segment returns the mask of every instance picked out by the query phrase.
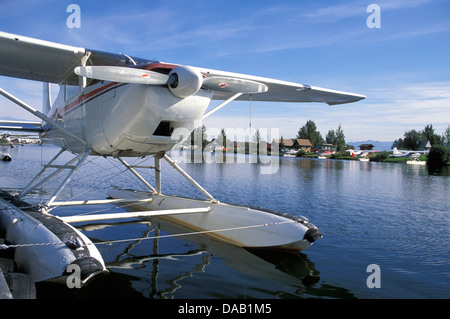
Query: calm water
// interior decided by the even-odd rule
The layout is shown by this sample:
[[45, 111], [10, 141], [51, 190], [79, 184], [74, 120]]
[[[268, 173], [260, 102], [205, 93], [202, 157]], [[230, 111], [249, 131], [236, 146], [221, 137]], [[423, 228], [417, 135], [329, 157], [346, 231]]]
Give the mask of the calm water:
[[[110, 223], [79, 224], [86, 235], [97, 242], [111, 275], [100, 279], [78, 294], [82, 297], [147, 298], [166, 299], [197, 298], [424, 298], [450, 298], [450, 231], [450, 175], [448, 170], [430, 175], [426, 168], [397, 164], [281, 158], [279, 164], [253, 163], [249, 156], [230, 157], [225, 164], [207, 154], [205, 159], [211, 163], [187, 163], [189, 154], [177, 158], [183, 168], [220, 201], [263, 207], [306, 217], [321, 230], [324, 236], [309, 249], [299, 254], [288, 254], [253, 252], [209, 240], [202, 236], [168, 237], [157, 239], [152, 237], [186, 231], [157, 220], [149, 221], [126, 220]], [[91, 157], [70, 183], [59, 199], [101, 199], [112, 186], [142, 189], [141, 185], [116, 162], [108, 159]], [[10, 150], [12, 162], [0, 162], [0, 187], [14, 191], [26, 185], [41, 168], [58, 150], [52, 147], [24, 146]], [[200, 198], [198, 191], [179, 178], [173, 169], [163, 164], [163, 193]], [[127, 208], [107, 205], [87, 208], [58, 208], [52, 212], [56, 215], [68, 215], [89, 212], [122, 212]], [[372, 274], [366, 270], [371, 263], [380, 266], [380, 288], [368, 288], [366, 280]], [[49, 196], [53, 185], [31, 195], [27, 200], [38, 203], [40, 196]], [[127, 242], [104, 245], [101, 241], [131, 239]], [[276, 174], [262, 174], [268, 167], [275, 168]], [[143, 174], [153, 182], [153, 173], [149, 171]], [[132, 159], [128, 162], [141, 163], [142, 159]], [[142, 163], [153, 165], [152, 159]]]

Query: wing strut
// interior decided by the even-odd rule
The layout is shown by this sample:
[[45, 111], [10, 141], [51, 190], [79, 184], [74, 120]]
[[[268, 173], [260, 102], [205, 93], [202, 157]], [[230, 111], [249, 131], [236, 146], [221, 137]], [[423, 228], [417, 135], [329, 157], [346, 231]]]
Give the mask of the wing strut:
[[216, 107], [205, 114], [203, 115], [202, 120], [209, 116], [220, 109], [225, 106], [229, 103], [236, 99], [244, 93], [237, 93]]
[[21, 107], [34, 115], [44, 121], [50, 125], [54, 127], [62, 133], [74, 139], [87, 146], [87, 142], [82, 139], [76, 135], [66, 129], [45, 115], [37, 110], [28, 105], [24, 102], [10, 94], [4, 90], [0, 88], [0, 94]]

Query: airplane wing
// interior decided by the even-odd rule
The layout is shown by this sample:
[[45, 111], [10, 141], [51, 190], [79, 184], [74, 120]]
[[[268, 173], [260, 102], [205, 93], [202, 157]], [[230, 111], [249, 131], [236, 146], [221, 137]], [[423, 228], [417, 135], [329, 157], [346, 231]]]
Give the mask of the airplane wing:
[[18, 121], [0, 121], [0, 130], [15, 131], [28, 132], [32, 132], [36, 133], [41, 132], [43, 128], [41, 122]]
[[[125, 66], [129, 65], [132, 58], [122, 54], [117, 54], [98, 51], [41, 40], [0, 31], [0, 75], [52, 83], [60, 83], [64, 78], [70, 84], [79, 84], [79, 78], [73, 71], [75, 67], [79, 65], [82, 58], [90, 51], [89, 63], [95, 65], [104, 65]], [[136, 58], [137, 64], [149, 61]]]
[[[94, 66], [112, 66], [127, 67], [134, 64], [151, 63], [160, 63], [156, 61], [130, 57], [126, 55], [104, 52], [50, 42], [3, 32], [0, 32], [0, 75], [15, 77], [53, 83], [59, 83], [63, 80], [69, 84], [79, 84], [79, 77], [74, 72], [74, 68], [80, 65], [82, 59], [86, 54], [90, 54], [86, 64]], [[354, 102], [364, 99], [363, 95], [326, 89], [302, 84], [248, 75], [202, 68], [194, 68], [201, 71], [206, 77], [226, 78], [238, 84], [240, 79], [247, 83], [252, 82], [262, 84], [268, 88], [263, 92], [252, 94], [243, 94], [236, 100], [270, 101], [281, 102], [322, 102], [331, 105]], [[224, 100], [236, 94], [215, 89], [213, 99], [218, 100]]]
[[[293, 102], [322, 102], [330, 105], [334, 105], [359, 101], [365, 98], [365, 96], [357, 94], [333, 90], [302, 84], [261, 77], [242, 74], [215, 70], [198, 68], [203, 73], [208, 76], [215, 76], [242, 79], [253, 81], [264, 84], [268, 87], [267, 91], [262, 93], [252, 94], [251, 100], [256, 101]], [[218, 91], [214, 91], [213, 99], [218, 100], [229, 99], [233, 94]], [[249, 94], [244, 94], [235, 100], [250, 100]]]
[[85, 49], [45, 41], [2, 32], [0, 32], [0, 75], [27, 79], [45, 82], [56, 83], [60, 82], [67, 73], [77, 65], [85, 53]]

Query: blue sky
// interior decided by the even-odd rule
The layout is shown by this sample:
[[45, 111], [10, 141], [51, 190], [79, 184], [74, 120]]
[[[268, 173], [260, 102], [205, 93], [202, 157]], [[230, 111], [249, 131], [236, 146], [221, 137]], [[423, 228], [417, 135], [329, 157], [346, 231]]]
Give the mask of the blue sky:
[[[151, 1], [133, 0], [123, 1], [31, 0], [0, 0], [0, 30], [60, 43], [170, 62], [204, 67], [273, 78], [367, 95], [367, 99], [360, 102], [331, 107], [325, 104], [252, 102], [252, 128], [276, 128], [284, 138], [295, 137], [297, 130], [311, 118], [323, 135], [341, 125], [347, 141], [377, 140], [390, 141], [403, 137], [404, 132], [412, 129], [421, 130], [428, 124], [432, 124], [437, 134], [442, 134], [450, 123], [450, 0], [348, 1], [195, 1]], [[233, 102], [204, 121], [207, 128], [249, 128], [249, 102]], [[41, 107], [41, 84], [36, 82], [0, 77], [0, 86], [37, 108]], [[0, 117], [13, 117], [30, 120], [36, 119], [2, 98], [0, 102]], [[81, 28], [68, 28], [66, 22], [70, 14], [66, 10], [69, 4], [78, 4], [81, 9]], [[366, 10], [371, 3], [380, 7], [381, 28], [369, 28], [366, 22], [371, 13]]]

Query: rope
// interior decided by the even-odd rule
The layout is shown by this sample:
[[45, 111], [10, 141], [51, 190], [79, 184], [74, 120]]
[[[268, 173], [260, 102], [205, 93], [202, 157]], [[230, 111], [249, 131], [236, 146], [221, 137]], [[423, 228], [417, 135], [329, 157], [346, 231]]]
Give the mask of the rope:
[[98, 245], [107, 244], [107, 245], [124, 242], [142, 240], [155, 239], [166, 238], [170, 238], [186, 236], [203, 234], [220, 232], [246, 229], [263, 227], [274, 226], [287, 223], [298, 222], [295, 220], [290, 221], [280, 222], [268, 223], [256, 225], [244, 226], [228, 228], [213, 230], [209, 230], [193, 232], [174, 234], [155, 236], [143, 238], [138, 238], [118, 240], [101, 242], [95, 244]]
[[[172, 238], [186, 236], [214, 233], [236, 230], [240, 230], [247, 229], [263, 227], [274, 226], [288, 223], [297, 222], [299, 221], [295, 220], [290, 220], [288, 221], [278, 222], [261, 224], [255, 225], [245, 226], [226, 228], [213, 230], [209, 230], [175, 234], [162, 235], [142, 238], [133, 238], [116, 240], [93, 243], [89, 243], [85, 246], [92, 244], [97, 245], [111, 245], [115, 243], [132, 242], [132, 241], [156, 239], [167, 238]], [[4, 244], [0, 245], [0, 250], [3, 250], [11, 248], [34, 247], [42, 246], [61, 245], [67, 245], [61, 241], [57, 243], [40, 243], [26, 244], [8, 245]]]
[[60, 245], [64, 245], [64, 243], [60, 242], [58, 243], [42, 243], [26, 244], [8, 245], [4, 244], [0, 245], [0, 250], [5, 250], [11, 248], [15, 248], [32, 247], [45, 246]]

